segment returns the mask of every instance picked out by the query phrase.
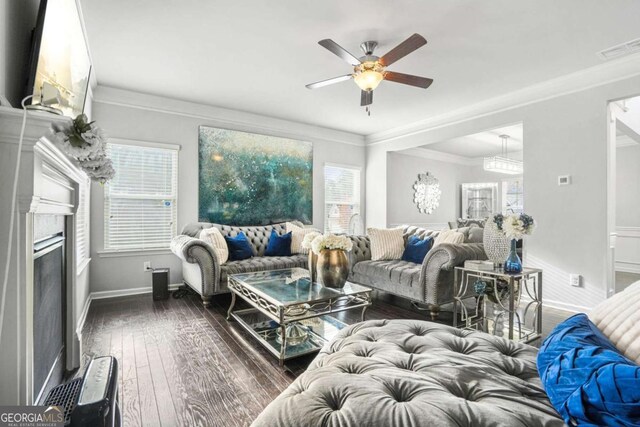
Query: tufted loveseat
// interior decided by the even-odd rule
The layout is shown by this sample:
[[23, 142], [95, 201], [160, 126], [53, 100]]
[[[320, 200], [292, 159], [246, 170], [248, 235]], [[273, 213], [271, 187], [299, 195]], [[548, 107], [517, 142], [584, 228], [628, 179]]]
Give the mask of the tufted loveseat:
[[[182, 259], [183, 275], [184, 282], [200, 294], [205, 307], [209, 306], [212, 296], [219, 293], [227, 292], [227, 276], [231, 274], [298, 267], [307, 267], [307, 255], [294, 255], [287, 257], [263, 257], [272, 229], [281, 235], [286, 232], [286, 222], [263, 226], [244, 226], [240, 227], [201, 222], [187, 224], [182, 230], [182, 234], [175, 237], [171, 243], [171, 249], [173, 253]], [[221, 264], [211, 246], [198, 238], [201, 230], [212, 227], [219, 228], [223, 236], [235, 237], [239, 232], [243, 232], [247, 237], [252, 247], [254, 257], [249, 259], [237, 261], [231, 261]], [[292, 223], [302, 227], [302, 223], [293, 220]]]
[[346, 427], [381, 426], [565, 426], [564, 422], [550, 403], [541, 383], [536, 366], [537, 349], [482, 332], [462, 330], [426, 321], [412, 320], [372, 320], [350, 326], [344, 329], [322, 349], [305, 373], [300, 376], [257, 417], [252, 426], [269, 427], [335, 426]]
[[[465, 228], [460, 230], [465, 236], [465, 243], [459, 244], [450, 244], [446, 243], [436, 246], [429, 251], [422, 264], [418, 264], [400, 260], [393, 260], [375, 261], [371, 260], [370, 240], [368, 236], [350, 236], [353, 243], [353, 249], [349, 254], [351, 267], [349, 280], [370, 287], [406, 298], [418, 303], [426, 304], [432, 319], [436, 319], [442, 305], [453, 301], [453, 273], [454, 267], [463, 265], [466, 260], [487, 260], [482, 241], [482, 228]], [[421, 237], [430, 236], [435, 239], [440, 232], [413, 226], [403, 226], [403, 231], [405, 242], [411, 234]]]

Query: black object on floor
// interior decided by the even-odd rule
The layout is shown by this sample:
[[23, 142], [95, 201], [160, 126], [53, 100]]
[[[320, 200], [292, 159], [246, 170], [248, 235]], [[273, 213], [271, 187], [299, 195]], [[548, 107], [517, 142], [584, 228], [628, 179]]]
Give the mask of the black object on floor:
[[123, 424], [118, 402], [118, 364], [117, 359], [111, 356], [103, 356], [92, 359], [83, 377], [74, 379], [53, 388], [49, 393], [44, 403], [45, 406], [60, 406], [64, 412], [64, 424], [73, 426], [119, 427]]
[[170, 269], [166, 268], [159, 269], [154, 269], [152, 272], [152, 294], [153, 300], [165, 300], [169, 298], [169, 275]]
[[181, 285], [179, 288], [174, 291], [173, 292], [173, 298], [177, 298], [176, 299], [185, 297], [189, 295], [197, 295], [197, 293], [187, 285]]

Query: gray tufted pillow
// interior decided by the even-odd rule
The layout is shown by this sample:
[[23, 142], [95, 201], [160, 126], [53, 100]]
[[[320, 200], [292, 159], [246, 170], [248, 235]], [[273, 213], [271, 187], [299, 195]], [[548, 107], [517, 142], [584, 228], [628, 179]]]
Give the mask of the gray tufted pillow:
[[457, 228], [466, 227], [484, 227], [486, 222], [488, 218], [470, 218], [466, 219], [458, 218], [456, 221], [457, 225], [456, 223]]
[[484, 228], [480, 227], [471, 227], [469, 230], [469, 234], [467, 239], [464, 243], [483, 243]]

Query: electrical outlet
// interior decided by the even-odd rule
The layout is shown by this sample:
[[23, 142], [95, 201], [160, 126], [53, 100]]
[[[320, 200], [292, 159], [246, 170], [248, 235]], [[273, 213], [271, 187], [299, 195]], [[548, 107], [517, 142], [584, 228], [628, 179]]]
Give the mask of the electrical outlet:
[[148, 271], [152, 270], [151, 263], [150, 261], [145, 261], [144, 264], [143, 271]]
[[566, 185], [570, 185], [571, 183], [571, 176], [569, 175], [564, 175], [562, 176], [558, 176], [558, 185], [561, 186]]
[[569, 276], [570, 281], [570, 285], [574, 287], [580, 287], [581, 285], [581, 275], [577, 274], [570, 274], [570, 278]]

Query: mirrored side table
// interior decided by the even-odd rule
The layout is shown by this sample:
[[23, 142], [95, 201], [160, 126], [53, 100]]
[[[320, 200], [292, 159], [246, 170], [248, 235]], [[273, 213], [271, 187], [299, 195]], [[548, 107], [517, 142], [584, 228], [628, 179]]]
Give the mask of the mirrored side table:
[[462, 267], [456, 267], [454, 271], [454, 285], [453, 326], [468, 329], [479, 330], [520, 342], [528, 343], [540, 338], [542, 331], [542, 269], [524, 268], [520, 274], [511, 274], [505, 273], [500, 269], [485, 271]]

